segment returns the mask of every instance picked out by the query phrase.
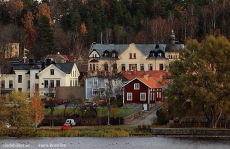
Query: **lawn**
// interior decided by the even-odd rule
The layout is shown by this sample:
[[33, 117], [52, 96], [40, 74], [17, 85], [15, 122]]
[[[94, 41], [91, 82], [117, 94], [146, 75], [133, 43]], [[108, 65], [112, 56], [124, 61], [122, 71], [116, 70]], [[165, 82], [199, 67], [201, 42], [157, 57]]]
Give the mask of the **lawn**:
[[[77, 114], [80, 115], [87, 115], [85, 114], [89, 115], [90, 113], [94, 113], [93, 111], [88, 108], [85, 110], [80, 110], [80, 108], [74, 109], [76, 108], [67, 108], [66, 111], [65, 110], [66, 109], [62, 108], [54, 108], [53, 114], [56, 116], [63, 116], [65, 111], [65, 115], [66, 114], [71, 115]], [[111, 108], [110, 111], [110, 116], [113, 117], [123, 117], [124, 114], [130, 110], [131, 109], [125, 109]], [[108, 111], [107, 107], [99, 108], [96, 109], [98, 114], [98, 117], [103, 117], [108, 115]], [[45, 115], [49, 115], [51, 110], [52, 109], [49, 108], [45, 109]]]

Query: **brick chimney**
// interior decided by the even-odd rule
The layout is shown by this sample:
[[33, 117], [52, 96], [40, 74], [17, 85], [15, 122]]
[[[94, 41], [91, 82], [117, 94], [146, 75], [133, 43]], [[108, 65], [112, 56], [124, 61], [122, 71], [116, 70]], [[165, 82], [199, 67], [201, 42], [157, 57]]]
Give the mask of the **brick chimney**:
[[133, 75], [136, 75], [137, 73], [137, 68], [135, 67], [133, 67]]

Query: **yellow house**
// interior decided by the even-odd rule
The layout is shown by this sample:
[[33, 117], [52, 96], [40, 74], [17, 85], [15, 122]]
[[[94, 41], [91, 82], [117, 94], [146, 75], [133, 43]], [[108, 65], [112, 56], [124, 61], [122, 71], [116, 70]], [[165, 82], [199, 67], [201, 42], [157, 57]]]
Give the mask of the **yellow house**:
[[175, 35], [172, 29], [171, 35], [170, 33], [169, 38], [169, 44], [160, 44], [157, 42], [154, 44], [133, 44], [135, 43], [127, 44], [101, 44], [93, 43], [90, 50], [88, 58], [88, 71], [90, 75], [96, 75], [100, 72], [115, 72], [115, 73], [123, 71], [133, 70], [134, 67], [136, 67], [137, 71], [162, 70], [167, 70], [170, 62], [174, 60], [179, 58], [179, 54], [180, 50], [184, 48], [184, 44], [175, 44]]
[[18, 58], [19, 56], [19, 43], [8, 43], [6, 44], [0, 44], [0, 54], [5, 58], [16, 58], [14, 57]]

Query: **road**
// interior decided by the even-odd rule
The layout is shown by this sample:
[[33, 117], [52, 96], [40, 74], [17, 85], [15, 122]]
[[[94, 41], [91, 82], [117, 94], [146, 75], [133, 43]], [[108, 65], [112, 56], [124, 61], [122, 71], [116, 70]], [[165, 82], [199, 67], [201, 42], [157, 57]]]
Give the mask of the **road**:
[[143, 111], [143, 114], [135, 119], [130, 123], [124, 125], [134, 126], [143, 125], [152, 125], [153, 121], [156, 117], [156, 111], [162, 107], [162, 105], [158, 103], [157, 102], [156, 106], [155, 106], [148, 111]]

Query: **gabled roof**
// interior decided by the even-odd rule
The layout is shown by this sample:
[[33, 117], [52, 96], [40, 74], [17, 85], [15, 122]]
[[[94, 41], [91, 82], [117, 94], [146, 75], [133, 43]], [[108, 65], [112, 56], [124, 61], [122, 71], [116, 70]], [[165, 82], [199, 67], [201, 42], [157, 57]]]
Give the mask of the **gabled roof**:
[[[43, 69], [42, 66], [43, 68], [42, 64], [43, 65], [42, 63], [25, 63], [15, 62], [11, 62], [12, 71], [19, 70], [24, 70], [29, 71], [33, 69], [37, 69], [40, 70], [45, 69], [45, 68], [49, 66], [48, 64], [47, 66], [44, 62], [44, 67]], [[50, 64], [51, 65], [53, 65], [62, 71], [67, 74], [70, 74], [75, 63], [54, 63]], [[29, 73], [28, 71], [27, 73]]]
[[52, 55], [47, 55], [47, 58], [46, 56], [45, 60], [48, 59], [53, 59], [54, 62], [57, 58], [62, 58], [63, 59], [67, 62], [74, 62], [76, 58], [74, 56], [70, 55], [64, 55], [58, 54], [54, 54]]
[[135, 78], [129, 82], [128, 83], [123, 86], [125, 86], [130, 83], [137, 79], [138, 80], [150, 88], [164, 88], [162, 86], [155, 81], [150, 78]]
[[73, 68], [74, 64], [75, 63], [57, 63], [53, 65], [55, 66], [67, 74], [70, 74]]

